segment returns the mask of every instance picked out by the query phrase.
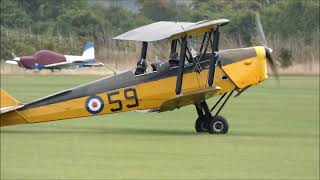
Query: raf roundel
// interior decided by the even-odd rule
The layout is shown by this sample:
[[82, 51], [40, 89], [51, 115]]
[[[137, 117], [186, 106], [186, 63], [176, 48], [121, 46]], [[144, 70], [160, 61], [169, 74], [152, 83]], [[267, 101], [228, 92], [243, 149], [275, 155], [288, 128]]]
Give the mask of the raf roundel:
[[86, 109], [89, 113], [96, 114], [100, 113], [103, 109], [104, 107], [104, 103], [102, 98], [98, 96], [90, 96], [86, 101]]

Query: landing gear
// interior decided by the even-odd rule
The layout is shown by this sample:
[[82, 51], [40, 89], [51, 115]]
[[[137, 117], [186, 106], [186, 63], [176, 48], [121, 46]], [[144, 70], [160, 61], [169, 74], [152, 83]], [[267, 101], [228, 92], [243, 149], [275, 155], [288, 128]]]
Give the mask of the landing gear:
[[207, 132], [208, 132], [208, 126], [205, 114], [203, 112], [201, 105], [195, 105], [198, 115], [198, 117], [195, 123], [195, 126], [196, 132], [200, 133]]
[[211, 134], [226, 134], [228, 132], [229, 126], [227, 120], [223, 117], [219, 115], [217, 115], [213, 117], [212, 118], [209, 122], [208, 128], [208, 132]]
[[225, 134], [228, 132], [229, 126], [227, 120], [223, 117], [219, 115], [218, 115], [230, 97], [234, 91], [235, 90], [232, 90], [217, 111], [213, 117], [211, 113], [213, 111], [225, 96], [227, 93], [224, 94], [210, 110], [205, 100], [201, 101], [201, 103], [195, 105], [198, 115], [198, 117], [195, 123], [195, 126], [196, 132], [200, 133], [207, 132], [211, 134]]
[[195, 126], [196, 132], [200, 133], [207, 132], [208, 132], [208, 125], [207, 125], [205, 120], [200, 118], [197, 118], [196, 123], [195, 121]]
[[219, 115], [212, 117], [208, 120], [198, 117], [195, 123], [195, 128], [197, 133], [201, 133], [208, 132], [211, 134], [225, 134], [228, 132], [229, 126], [227, 120], [223, 117]]

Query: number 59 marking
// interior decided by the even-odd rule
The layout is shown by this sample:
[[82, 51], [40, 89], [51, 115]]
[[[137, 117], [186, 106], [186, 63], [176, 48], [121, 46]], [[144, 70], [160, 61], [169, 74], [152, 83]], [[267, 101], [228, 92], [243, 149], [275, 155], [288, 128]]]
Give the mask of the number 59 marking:
[[[137, 107], [139, 104], [136, 89], [134, 88], [128, 88], [124, 89], [124, 96], [126, 100], [134, 100], [134, 103], [130, 104], [127, 104], [126, 107], [129, 108]], [[119, 93], [119, 91], [112, 91], [114, 92], [109, 92], [107, 93], [109, 105], [116, 104], [117, 104], [118, 107], [116, 108], [112, 108], [110, 109], [113, 113], [114, 112], [122, 110], [123, 106], [121, 100], [117, 99], [112, 99], [112, 96], [120, 94]]]

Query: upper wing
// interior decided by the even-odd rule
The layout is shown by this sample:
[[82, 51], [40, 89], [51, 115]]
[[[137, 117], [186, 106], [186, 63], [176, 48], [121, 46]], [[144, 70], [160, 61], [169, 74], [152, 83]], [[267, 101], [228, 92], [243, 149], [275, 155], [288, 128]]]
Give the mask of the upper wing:
[[229, 23], [229, 20], [225, 19], [217, 19], [219, 20], [206, 21], [202, 21], [195, 24], [186, 28], [181, 32], [179, 32], [171, 36], [172, 39], [175, 39], [180, 37], [189, 36], [194, 36], [201, 35], [212, 30], [212, 28], [219, 26], [221, 26], [225, 25]]
[[219, 20], [207, 21], [203, 21], [195, 23], [191, 22], [176, 22], [162, 21], [143, 26], [132, 30], [125, 33], [117, 36], [112, 39], [121, 40], [125, 40], [140, 41], [149, 42], [162, 40], [167, 39], [176, 39], [185, 35], [190, 36], [199, 35], [209, 31], [213, 28], [217, 26], [222, 26], [228, 23], [230, 21], [226, 19], [217, 19]]
[[185, 28], [189, 26], [194, 24], [195, 23], [187, 22], [179, 22], [163, 21], [159, 21], [161, 22], [157, 22], [140, 27], [137, 28], [129, 31], [123, 34], [117, 36], [112, 39], [121, 40], [125, 40], [140, 41], [149, 42], [156, 41], [169, 38], [171, 35], [181, 31]]
[[175, 97], [164, 102], [160, 107], [159, 112], [162, 112], [176, 109], [187, 105], [199, 103], [203, 100], [209, 98], [213, 96], [215, 92], [221, 89], [221, 88], [217, 86], [213, 86], [205, 89], [193, 91], [180, 96]]

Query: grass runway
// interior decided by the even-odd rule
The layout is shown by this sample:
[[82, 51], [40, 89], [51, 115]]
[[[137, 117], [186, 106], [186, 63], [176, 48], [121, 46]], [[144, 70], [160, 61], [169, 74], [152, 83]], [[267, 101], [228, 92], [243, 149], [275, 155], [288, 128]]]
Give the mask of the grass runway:
[[[280, 85], [274, 80], [270, 79], [260, 85], [251, 88], [237, 98], [231, 98], [221, 114], [228, 119], [230, 127], [228, 135], [195, 134], [194, 123], [197, 115], [194, 107], [190, 106], [172, 112], [162, 113], [139, 113], [131, 112], [120, 114], [108, 115], [29, 125], [21, 125], [1, 128], [1, 179], [319, 179], [319, 77], [308, 77], [290, 76], [292, 77], [281, 77]], [[19, 100], [25, 102], [71, 87], [99, 78], [99, 76], [45, 76], [28, 75], [24, 76], [1, 76], [1, 88], [5, 89]], [[216, 98], [209, 99], [209, 104], [213, 104]]]

